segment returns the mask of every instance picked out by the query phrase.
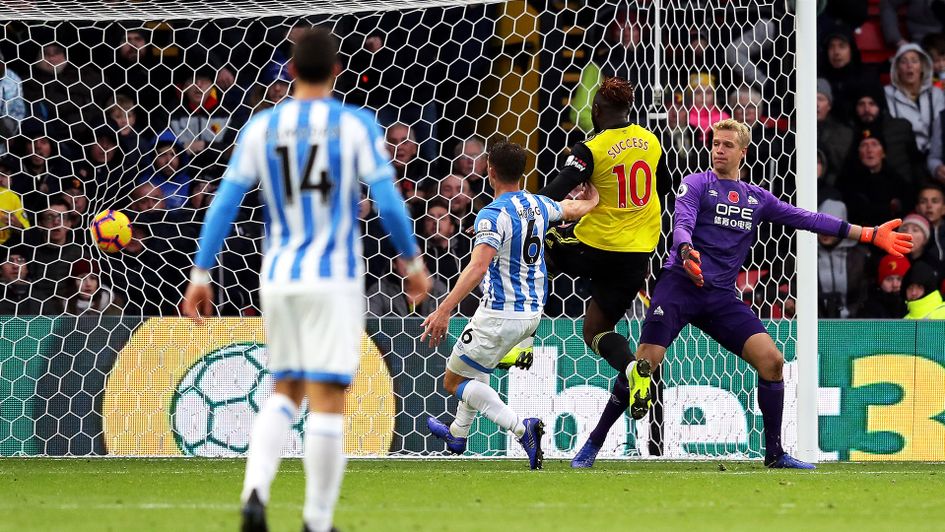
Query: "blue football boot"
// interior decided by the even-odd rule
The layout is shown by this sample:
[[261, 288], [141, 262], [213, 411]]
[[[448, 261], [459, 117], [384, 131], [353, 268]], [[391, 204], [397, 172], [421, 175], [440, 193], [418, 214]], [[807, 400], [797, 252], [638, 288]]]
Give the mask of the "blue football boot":
[[537, 418], [527, 418], [522, 421], [525, 427], [525, 432], [522, 437], [518, 440], [528, 455], [530, 468], [534, 470], [542, 469], [543, 461], [543, 452], [541, 448], [541, 439], [544, 432], [544, 422]]
[[781, 456], [776, 459], [765, 459], [765, 466], [774, 469], [798, 469], [811, 470], [816, 469], [816, 465], [802, 461], [795, 458], [784, 452]]
[[574, 457], [571, 463], [571, 468], [592, 468], [597, 456], [602, 447], [596, 445], [589, 439]]
[[462, 454], [466, 450], [467, 438], [456, 437], [451, 434], [448, 426], [433, 417], [429, 417], [427, 421], [428, 428], [433, 435], [446, 442], [448, 450], [452, 453], [457, 455]]

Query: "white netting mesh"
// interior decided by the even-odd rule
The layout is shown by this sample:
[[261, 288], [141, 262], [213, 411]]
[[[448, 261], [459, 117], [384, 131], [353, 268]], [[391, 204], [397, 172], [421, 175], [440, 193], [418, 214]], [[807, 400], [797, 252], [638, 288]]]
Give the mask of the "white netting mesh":
[[[230, 2], [226, 7], [186, 2], [2, 4], [9, 20], [0, 35], [3, 57], [4, 147], [0, 179], [22, 201], [24, 218], [8, 216], [3, 298], [4, 338], [12, 347], [1, 379], [13, 398], [0, 412], [0, 454], [226, 454], [243, 452], [253, 412], [271, 387], [258, 312], [258, 273], [263, 225], [258, 197], [249, 195], [214, 275], [220, 320], [200, 331], [175, 317], [200, 225], [239, 129], [253, 113], [283, 98], [291, 85], [285, 65], [294, 26], [329, 25], [340, 39], [346, 69], [335, 85], [339, 98], [374, 110], [386, 131], [395, 166], [441, 299], [458, 276], [470, 249], [464, 231], [487, 200], [482, 140], [506, 135], [530, 149], [530, 188], [552, 178], [568, 147], [588, 134], [589, 99], [601, 75], [621, 74], [639, 85], [635, 113], [660, 137], [673, 180], [708, 167], [708, 152], [702, 148], [706, 127], [724, 113], [749, 122], [754, 136], [745, 177], [789, 201], [794, 195], [792, 116], [793, 112], [794, 20], [782, 2], [678, 1], [664, 1], [658, 12], [650, 2], [553, 3], [401, 2]], [[369, 202], [362, 203], [370, 343], [349, 403], [348, 451], [355, 454], [417, 454], [442, 449], [425, 431], [426, 416], [442, 416], [456, 404], [439, 385], [448, 349], [431, 350], [417, 343], [420, 322], [435, 303], [409, 309], [391, 263], [392, 252]], [[665, 390], [652, 421], [618, 423], [604, 450], [610, 455], [659, 454], [672, 457], [729, 454], [759, 456], [761, 420], [754, 397], [755, 373], [697, 331], [686, 329], [671, 352], [663, 371]], [[549, 456], [568, 455], [584, 440], [608, 394], [612, 369], [582, 346], [579, 321], [587, 301], [588, 286], [563, 276], [555, 278], [533, 370], [494, 377], [493, 383], [519, 412], [543, 416], [550, 427]], [[790, 317], [794, 269], [792, 237], [780, 228], [764, 227], [738, 285], [764, 319], [789, 360], [786, 376], [790, 388], [795, 328]], [[104, 254], [91, 244], [87, 228], [94, 214], [111, 207], [131, 216], [135, 240], [120, 254]], [[510, 441], [489, 422], [477, 422], [469, 448], [484, 456], [515, 453]], [[641, 297], [619, 329], [637, 339], [645, 298]], [[789, 389], [785, 431], [793, 431], [793, 395]], [[654, 272], [667, 247], [662, 241], [653, 262]], [[478, 301], [470, 300], [460, 310], [468, 317]], [[460, 332], [465, 320], [457, 319], [450, 330]]]

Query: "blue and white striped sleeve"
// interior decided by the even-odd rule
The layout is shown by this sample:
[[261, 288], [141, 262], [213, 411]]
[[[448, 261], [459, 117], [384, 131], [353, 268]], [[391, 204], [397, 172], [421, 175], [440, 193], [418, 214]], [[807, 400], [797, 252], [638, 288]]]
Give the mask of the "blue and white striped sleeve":
[[248, 189], [256, 185], [260, 178], [264, 161], [261, 160], [265, 150], [268, 116], [272, 111], [268, 110], [254, 116], [242, 129], [238, 135], [233, 153], [223, 176], [223, 182], [230, 181], [243, 185]]
[[548, 222], [552, 223], [563, 220], [564, 212], [561, 203], [545, 196], [540, 195], [536, 195], [537, 200], [544, 206], [548, 214]]
[[476, 216], [475, 225], [475, 236], [474, 245], [485, 244], [498, 250], [501, 247], [502, 237], [498, 218], [501, 211], [495, 209], [485, 208]]
[[244, 196], [260, 179], [262, 164], [260, 159], [265, 149], [266, 123], [260, 114], [256, 116], [240, 131], [234, 153], [225, 172], [220, 186], [209, 208], [202, 227], [198, 243], [198, 251], [193, 263], [199, 268], [209, 269], [215, 266], [217, 261], [216, 257], [219, 253], [237, 215]]

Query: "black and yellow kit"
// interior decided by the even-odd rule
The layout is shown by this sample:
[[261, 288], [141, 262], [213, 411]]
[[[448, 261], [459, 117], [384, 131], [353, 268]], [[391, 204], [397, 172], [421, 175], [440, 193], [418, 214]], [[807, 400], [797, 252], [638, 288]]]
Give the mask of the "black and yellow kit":
[[546, 255], [550, 267], [573, 276], [586, 277], [591, 281], [592, 295], [605, 314], [616, 320], [626, 312], [646, 278], [650, 255], [655, 249], [660, 237], [661, 195], [669, 191], [671, 181], [660, 161], [662, 152], [658, 138], [650, 131], [636, 124], [628, 124], [605, 130], [585, 141], [575, 145], [558, 176], [538, 193], [560, 201], [578, 184], [590, 182], [598, 190], [600, 201], [597, 207], [572, 226], [548, 230], [546, 237]]

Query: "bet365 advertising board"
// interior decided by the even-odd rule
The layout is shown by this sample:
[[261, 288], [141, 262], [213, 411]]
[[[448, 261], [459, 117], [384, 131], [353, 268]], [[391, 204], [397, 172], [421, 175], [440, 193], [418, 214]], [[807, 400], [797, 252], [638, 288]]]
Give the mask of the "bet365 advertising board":
[[[255, 318], [220, 318], [200, 327], [185, 319], [105, 317], [97, 318], [6, 317], [0, 321], [0, 455], [43, 455], [238, 456], [246, 451], [252, 419], [273, 388], [261, 319]], [[819, 423], [822, 460], [945, 460], [945, 322], [869, 321], [824, 321], [820, 323]], [[659, 455], [679, 459], [707, 457], [754, 458], [763, 455], [762, 421], [756, 398], [756, 376], [746, 364], [694, 329], [686, 329], [669, 352], [662, 371], [661, 410], [637, 423], [624, 416], [609, 433], [602, 455], [615, 458]], [[443, 452], [443, 445], [427, 433], [426, 418], [431, 415], [449, 421], [457, 403], [439, 386], [450, 346], [433, 349], [419, 342], [420, 319], [369, 319], [362, 344], [362, 363], [346, 402], [346, 452], [351, 456], [413, 455]], [[578, 321], [544, 319], [538, 330], [534, 365], [530, 371], [496, 371], [490, 380], [503, 397], [519, 414], [542, 417], [549, 428], [544, 445], [548, 457], [570, 457], [586, 438], [608, 396], [614, 370], [584, 347]], [[468, 453], [489, 456], [518, 456], [520, 448], [491, 423], [480, 418], [473, 424]], [[773, 321], [766, 324], [786, 357], [785, 378], [788, 398], [793, 397], [796, 381], [793, 321]], [[784, 440], [790, 448], [796, 439], [796, 410], [790, 398], [785, 407]], [[300, 455], [305, 422], [299, 416], [285, 448], [286, 455]], [[621, 332], [638, 338], [639, 323], [624, 324]], [[467, 321], [458, 319], [450, 325], [454, 339]]]

